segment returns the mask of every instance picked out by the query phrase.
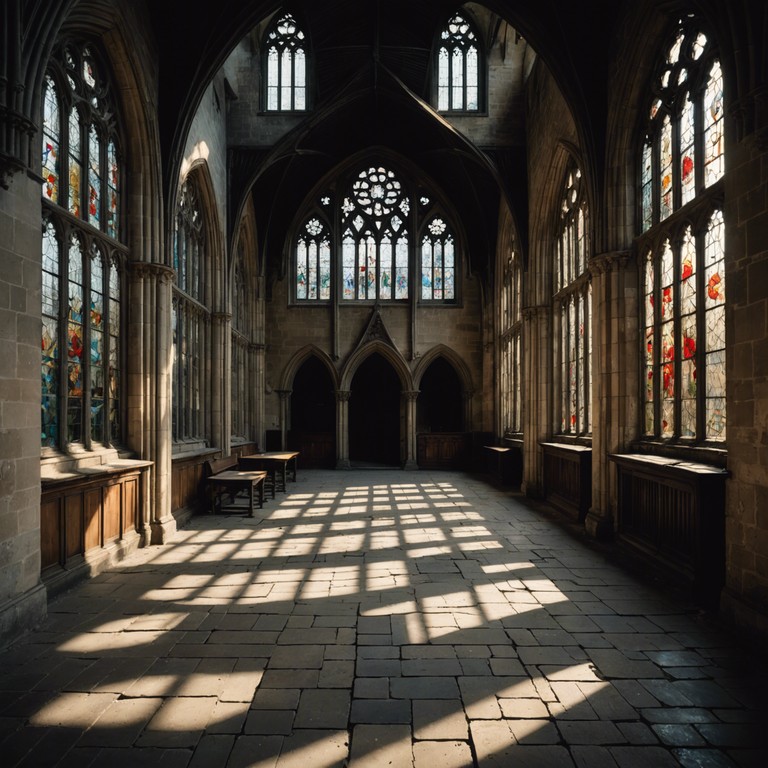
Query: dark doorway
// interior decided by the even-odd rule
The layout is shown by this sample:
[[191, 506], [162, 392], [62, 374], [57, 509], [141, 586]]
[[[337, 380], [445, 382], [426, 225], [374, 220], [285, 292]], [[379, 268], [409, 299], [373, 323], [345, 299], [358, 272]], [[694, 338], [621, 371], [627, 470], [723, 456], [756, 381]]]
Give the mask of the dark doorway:
[[380, 355], [374, 353], [362, 363], [353, 377], [349, 405], [349, 454], [350, 462], [396, 466], [400, 464], [401, 383], [391, 365]]
[[417, 404], [417, 432], [459, 432], [464, 430], [461, 382], [453, 366], [445, 358], [439, 357], [432, 362], [422, 377]]
[[333, 382], [330, 374], [320, 360], [312, 356], [302, 364], [294, 379], [291, 397], [291, 428], [288, 435], [288, 449], [300, 451], [299, 462], [302, 467], [311, 468], [329, 468], [335, 465], [336, 456], [335, 441], [336, 401]]
[[470, 452], [470, 435], [465, 430], [461, 381], [453, 366], [440, 356], [432, 362], [422, 377], [417, 404], [417, 459], [419, 467], [433, 469], [464, 469], [468, 467]]

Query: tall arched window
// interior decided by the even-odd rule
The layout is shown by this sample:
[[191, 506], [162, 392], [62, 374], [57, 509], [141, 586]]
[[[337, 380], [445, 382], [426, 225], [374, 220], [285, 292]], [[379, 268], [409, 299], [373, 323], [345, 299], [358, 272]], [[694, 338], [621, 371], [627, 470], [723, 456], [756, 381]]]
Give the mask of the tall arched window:
[[442, 32], [437, 54], [437, 107], [439, 111], [478, 111], [481, 105], [480, 50], [476, 31], [466, 15], [459, 12], [453, 15]]
[[174, 352], [172, 421], [174, 441], [200, 441], [208, 438], [203, 413], [203, 403], [206, 397], [205, 376], [205, 354], [210, 338], [211, 312], [207, 302], [204, 279], [206, 262], [205, 255], [206, 234], [199, 191], [194, 178], [188, 177], [181, 188], [177, 213], [173, 256], [177, 282], [174, 288], [173, 303], [173, 348]]
[[[416, 301], [435, 304], [456, 304], [459, 293], [459, 255], [455, 232], [444, 209], [427, 193], [417, 192], [389, 167], [371, 163], [347, 181], [340, 180], [337, 187], [343, 191], [337, 210], [331, 201], [336, 199], [334, 183], [303, 219], [295, 237], [293, 249], [293, 297], [298, 302], [323, 302], [338, 298], [341, 302]], [[414, 279], [421, 286], [416, 292], [409, 288]]]
[[421, 301], [450, 301], [455, 299], [455, 247], [453, 234], [442, 216], [433, 216], [423, 231], [421, 242]]
[[715, 51], [693, 17], [686, 17], [678, 26], [656, 69], [649, 100], [641, 166], [641, 236], [638, 244], [644, 263], [642, 283], [644, 300], [644, 435], [649, 438], [690, 443], [725, 441], [725, 306], [724, 231], [719, 182], [724, 172], [723, 109], [723, 76]]
[[87, 448], [119, 442], [122, 436], [122, 349], [120, 343], [123, 274], [128, 249], [120, 242], [119, 203], [121, 173], [115, 107], [105, 66], [99, 64], [92, 46], [70, 41], [52, 57], [43, 87], [42, 102], [43, 124], [41, 170], [43, 176], [42, 353], [41, 446], [66, 448], [75, 443]]
[[588, 258], [588, 211], [585, 190], [581, 172], [575, 162], [571, 161], [566, 172], [563, 194], [561, 198], [559, 228], [555, 252], [554, 277], [554, 301], [556, 329], [555, 362], [556, 379], [559, 378], [559, 397], [555, 397], [556, 421], [562, 434], [577, 436], [592, 434], [591, 400], [592, 384], [591, 358], [592, 344], [591, 322], [592, 308], [591, 280], [587, 266]]
[[307, 109], [307, 60], [305, 44], [305, 36], [290, 13], [278, 14], [266, 31], [263, 43], [265, 54], [265, 85], [264, 110], [269, 111], [301, 111]]
[[394, 172], [381, 166], [372, 166], [358, 174], [342, 204], [342, 295], [344, 299], [378, 300], [408, 299], [409, 232], [406, 224], [411, 208], [410, 199]]
[[502, 433], [506, 435], [518, 434], [522, 433], [522, 384], [521, 380], [522, 350], [522, 269], [520, 257], [512, 241], [503, 263], [501, 276], [500, 326], [501, 361], [500, 374], [500, 393], [501, 399]]

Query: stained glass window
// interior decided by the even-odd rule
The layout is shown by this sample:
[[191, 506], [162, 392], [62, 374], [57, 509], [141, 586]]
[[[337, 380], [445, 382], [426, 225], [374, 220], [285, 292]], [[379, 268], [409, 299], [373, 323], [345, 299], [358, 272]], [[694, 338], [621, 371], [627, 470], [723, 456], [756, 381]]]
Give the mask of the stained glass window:
[[173, 250], [176, 275], [173, 299], [173, 379], [172, 420], [174, 441], [207, 439], [209, 430], [203, 414], [203, 403], [208, 394], [208, 381], [204, 378], [206, 339], [210, 338], [211, 314], [203, 283], [206, 255], [206, 236], [200, 194], [196, 178], [190, 175], [185, 181], [180, 190]]
[[[120, 161], [118, 151], [116, 113], [105, 68], [97, 66], [95, 49], [71, 42], [51, 59], [43, 90], [42, 199], [43, 203], [42, 346], [41, 447], [65, 449], [74, 442], [88, 449], [97, 444], [110, 444], [121, 439], [121, 349], [119, 343], [121, 323], [121, 275], [128, 251], [117, 239], [119, 214], [117, 188]], [[104, 194], [104, 168], [112, 175], [106, 182], [111, 194]], [[110, 224], [103, 233], [105, 220]]]
[[455, 13], [441, 33], [441, 40], [437, 54], [437, 108], [441, 111], [478, 111], [480, 107], [480, 55], [477, 35], [472, 25], [466, 16], [460, 13]]
[[264, 38], [265, 62], [265, 110], [270, 111], [301, 111], [307, 109], [307, 58], [304, 34], [291, 14], [285, 13], [278, 16], [268, 28]]
[[[322, 194], [301, 221], [293, 243], [293, 298], [299, 303], [335, 301], [426, 301], [445, 304], [455, 303], [459, 295], [459, 256], [455, 233], [442, 206], [431, 196], [418, 189], [411, 189], [397, 173], [384, 165], [371, 164], [354, 174], [349, 182], [342, 179], [335, 182], [341, 194]], [[422, 286], [414, 292], [409, 289], [412, 279]]]
[[[723, 126], [723, 77], [716, 53], [692, 16], [680, 22], [657, 70], [652, 90], [649, 126], [643, 147], [640, 181], [642, 231], [648, 231], [639, 244], [644, 257], [642, 326], [644, 330], [643, 369], [644, 413], [642, 431], [646, 437], [688, 444], [725, 441], [725, 355], [724, 224], [717, 195], [709, 189], [722, 177], [724, 169]], [[701, 212], [710, 212], [704, 224], [692, 225], [689, 219], [701, 222]], [[650, 179], [656, 179], [651, 194], [647, 193]]]
[[304, 225], [299, 234], [296, 251], [296, 300], [329, 300], [331, 296], [331, 255], [330, 236], [327, 226], [319, 220], [316, 216], [312, 216]]
[[647, 127], [641, 160], [641, 226], [644, 231], [661, 222], [694, 199], [700, 190], [713, 184], [722, 177], [724, 169], [723, 134], [723, 79], [720, 65], [706, 36], [698, 30], [695, 19], [689, 17], [682, 21], [656, 71], [649, 100]]
[[587, 229], [588, 213], [585, 190], [581, 172], [575, 162], [571, 161], [565, 175], [564, 189], [560, 205], [560, 221], [554, 261], [554, 292], [555, 319], [559, 329], [555, 351], [557, 360], [555, 369], [559, 383], [560, 399], [556, 398], [558, 415], [557, 423], [560, 433], [574, 436], [591, 434], [592, 427], [591, 406], [592, 377], [590, 363], [591, 337], [591, 285], [587, 267], [588, 257]]
[[371, 166], [358, 175], [342, 205], [342, 262], [343, 280], [342, 295], [344, 299], [375, 300], [399, 300], [408, 298], [408, 259], [409, 237], [406, 223], [411, 207], [410, 199], [394, 172], [381, 166]]
[[422, 237], [421, 248], [421, 299], [427, 301], [435, 300], [440, 301], [450, 301], [455, 299], [455, 253], [454, 238], [444, 219], [437, 215], [428, 224]]

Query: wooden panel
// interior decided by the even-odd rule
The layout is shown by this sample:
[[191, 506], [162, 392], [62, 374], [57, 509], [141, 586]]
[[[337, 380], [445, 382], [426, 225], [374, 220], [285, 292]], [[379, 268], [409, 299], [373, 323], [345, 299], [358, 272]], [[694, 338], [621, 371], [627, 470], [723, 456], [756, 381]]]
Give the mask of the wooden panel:
[[79, 493], [65, 497], [65, 520], [64, 555], [66, 560], [76, 555], [83, 553], [83, 494]]
[[591, 504], [591, 449], [579, 446], [570, 446], [547, 443], [542, 443], [543, 463], [544, 495], [547, 501], [579, 522], [583, 522]]
[[84, 546], [86, 551], [102, 546], [102, 517], [101, 513], [102, 507], [102, 492], [101, 488], [95, 488], [85, 492], [84, 497], [84, 519], [85, 523]]
[[41, 504], [41, 568], [44, 569], [60, 563], [61, 545], [61, 534], [60, 499], [56, 498]]
[[131, 478], [127, 478], [124, 484], [123, 512], [124, 514], [123, 533], [130, 533], [137, 530], [139, 517], [138, 514], [138, 508], [140, 496], [139, 489], [139, 478], [135, 477]]
[[335, 466], [336, 460], [335, 432], [291, 432], [288, 436], [288, 450], [299, 451], [302, 468], [331, 468]]
[[203, 496], [203, 487], [204, 465], [213, 456], [209, 455], [198, 456], [193, 459], [174, 462], [172, 468], [172, 510], [189, 509], [195, 509], [199, 507]]
[[420, 468], [439, 469], [466, 469], [468, 464], [470, 453], [471, 437], [469, 433], [422, 433], [417, 435], [417, 460]]
[[108, 485], [104, 489], [104, 543], [112, 541], [120, 537], [121, 531], [121, 515], [122, 511], [121, 498], [121, 484]]

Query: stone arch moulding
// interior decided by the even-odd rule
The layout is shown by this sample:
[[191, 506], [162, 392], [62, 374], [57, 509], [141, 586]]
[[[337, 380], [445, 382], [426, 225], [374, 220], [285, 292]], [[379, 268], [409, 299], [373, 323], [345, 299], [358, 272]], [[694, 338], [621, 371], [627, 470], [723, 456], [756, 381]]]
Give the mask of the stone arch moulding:
[[309, 344], [296, 352], [286, 365], [280, 378], [279, 391], [292, 391], [294, 382], [296, 375], [303, 364], [311, 357], [316, 357], [324, 366], [327, 370], [333, 383], [335, 391], [339, 389], [339, 374], [329, 355], [314, 344]]
[[462, 385], [462, 389], [465, 394], [470, 395], [474, 392], [474, 386], [472, 380], [471, 371], [463, 359], [451, 348], [443, 344], [438, 344], [422, 355], [413, 373], [414, 389], [418, 389], [423, 376], [431, 364], [440, 357], [444, 358], [454, 369], [458, 375]]
[[374, 353], [378, 353], [392, 365], [401, 383], [402, 391], [413, 391], [413, 378], [406, 361], [400, 352], [392, 346], [380, 340], [373, 340], [359, 346], [352, 354], [344, 365], [340, 379], [340, 390], [350, 390], [352, 381], [357, 370], [362, 363]]

